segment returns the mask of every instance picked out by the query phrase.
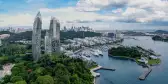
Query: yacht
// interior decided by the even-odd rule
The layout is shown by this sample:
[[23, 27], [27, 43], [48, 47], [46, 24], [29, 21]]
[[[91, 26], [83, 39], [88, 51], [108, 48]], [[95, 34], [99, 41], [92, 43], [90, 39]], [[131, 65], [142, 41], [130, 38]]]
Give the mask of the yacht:
[[95, 52], [96, 52], [100, 55], [102, 56], [103, 55], [102, 51], [98, 50], [95, 50]]

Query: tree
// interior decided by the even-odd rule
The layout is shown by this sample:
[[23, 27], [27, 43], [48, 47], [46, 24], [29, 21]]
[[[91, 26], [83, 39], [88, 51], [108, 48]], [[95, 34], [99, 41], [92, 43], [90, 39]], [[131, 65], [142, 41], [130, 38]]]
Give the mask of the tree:
[[21, 76], [15, 76], [11, 77], [10, 81], [14, 83], [18, 81], [22, 81], [23, 80]]
[[10, 80], [11, 76], [9, 75], [5, 75], [5, 77], [3, 77], [3, 81], [4, 83], [8, 83]]
[[17, 81], [19, 82], [15, 82], [15, 84], [27, 84], [26, 81]]
[[36, 75], [44, 75], [45, 73], [45, 68], [41, 67], [37, 68], [35, 71]]
[[81, 80], [80, 82], [79, 78], [77, 74], [75, 74], [71, 76], [70, 81], [71, 79], [71, 84], [81, 84]]
[[39, 76], [36, 80], [37, 83], [40, 84], [54, 84], [54, 81], [52, 77], [48, 75], [44, 75], [46, 76]]

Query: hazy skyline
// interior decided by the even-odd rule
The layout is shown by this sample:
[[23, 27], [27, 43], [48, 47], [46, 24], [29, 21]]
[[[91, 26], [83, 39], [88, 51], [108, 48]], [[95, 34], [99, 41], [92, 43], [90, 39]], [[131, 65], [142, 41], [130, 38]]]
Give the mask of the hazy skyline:
[[34, 17], [39, 10], [42, 14], [43, 26], [44, 29], [49, 29], [49, 22], [51, 18], [51, 16], [53, 16], [59, 19], [62, 27], [65, 26], [73, 26], [71, 25], [78, 26], [89, 26], [93, 28], [94, 29], [103, 30], [116, 29], [120, 30], [137, 29], [139, 30], [144, 29], [168, 29], [168, 0], [0, 0], [0, 28], [4, 27], [13, 26], [11, 27], [20, 26], [26, 26], [31, 28], [34, 20]]

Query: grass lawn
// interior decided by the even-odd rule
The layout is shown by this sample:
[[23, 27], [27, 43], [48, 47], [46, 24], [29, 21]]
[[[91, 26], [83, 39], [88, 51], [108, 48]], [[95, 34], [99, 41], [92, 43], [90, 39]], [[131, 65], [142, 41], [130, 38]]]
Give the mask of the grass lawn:
[[159, 59], [149, 59], [148, 62], [149, 65], [154, 65], [152, 64], [156, 65], [154, 64], [160, 64], [161, 60]]
[[98, 65], [95, 65], [91, 67], [88, 69], [92, 69], [98, 67]]

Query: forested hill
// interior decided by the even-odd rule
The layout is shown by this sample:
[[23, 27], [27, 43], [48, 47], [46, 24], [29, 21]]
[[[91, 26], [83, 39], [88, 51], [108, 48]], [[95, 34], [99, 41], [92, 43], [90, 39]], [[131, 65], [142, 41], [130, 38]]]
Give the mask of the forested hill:
[[[60, 35], [61, 33], [60, 37], [61, 35], [61, 40], [68, 39], [79, 38], [88, 37], [101, 36], [101, 33], [89, 32], [88, 30], [87, 32], [81, 31], [77, 32], [73, 31], [63, 32], [61, 30]], [[32, 38], [32, 31], [27, 31], [25, 32], [13, 34], [11, 34], [11, 36], [6, 40], [11, 41], [16, 41], [25, 39], [26, 40], [31, 40]], [[44, 38], [46, 30], [43, 30], [41, 35], [42, 37], [43, 38]]]
[[153, 32], [150, 33], [159, 34], [168, 34], [168, 31], [164, 30], [157, 30]]
[[9, 35], [15, 34], [8, 31], [0, 31], [0, 34], [11, 34]]

